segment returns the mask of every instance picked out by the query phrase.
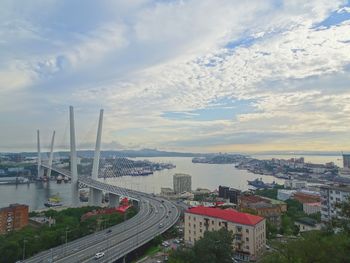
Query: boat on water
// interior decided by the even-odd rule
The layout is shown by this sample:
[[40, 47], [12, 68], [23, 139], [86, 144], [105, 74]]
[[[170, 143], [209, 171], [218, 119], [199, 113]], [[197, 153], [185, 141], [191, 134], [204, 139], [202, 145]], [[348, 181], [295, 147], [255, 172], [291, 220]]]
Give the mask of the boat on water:
[[49, 198], [48, 201], [43, 204], [47, 207], [58, 207], [63, 205], [64, 204], [60, 201], [62, 200], [59, 195], [58, 192], [57, 194]]
[[255, 188], [260, 189], [273, 188], [275, 186], [275, 182], [271, 183], [273, 184], [265, 183], [263, 182], [261, 178], [259, 180], [258, 178], [252, 181], [249, 181], [248, 179], [248, 185], [254, 186]]

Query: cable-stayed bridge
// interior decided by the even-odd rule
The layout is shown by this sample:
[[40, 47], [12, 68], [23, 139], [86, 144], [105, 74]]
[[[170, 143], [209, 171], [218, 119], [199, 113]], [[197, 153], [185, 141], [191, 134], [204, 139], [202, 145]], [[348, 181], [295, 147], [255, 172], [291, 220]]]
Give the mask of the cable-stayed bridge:
[[54, 248], [48, 251], [43, 251], [24, 262], [95, 262], [94, 255], [98, 252], [104, 252], [105, 256], [98, 261], [101, 262], [114, 262], [119, 259], [124, 258], [129, 253], [148, 242], [158, 235], [166, 231], [176, 223], [179, 217], [179, 211], [175, 205], [169, 201], [146, 193], [112, 185], [99, 181], [98, 176], [100, 157], [103, 115], [103, 109], [100, 113], [95, 150], [91, 175], [87, 174], [78, 176], [74, 119], [74, 109], [70, 106], [70, 170], [60, 168], [53, 165], [53, 154], [55, 131], [52, 137], [48, 162], [44, 162], [41, 157], [40, 144], [40, 132], [37, 133], [38, 141], [38, 176], [41, 176], [43, 169], [47, 169], [49, 175], [54, 171], [64, 176], [71, 178], [71, 198], [72, 206], [79, 206], [79, 193], [78, 188], [80, 183], [90, 188], [90, 192], [89, 201], [91, 205], [101, 206], [102, 198], [102, 192], [109, 193], [109, 206], [116, 206], [119, 202], [119, 196], [125, 196], [137, 202], [139, 210], [136, 216], [118, 225], [111, 227], [111, 231], [106, 232], [106, 230], [89, 235], [68, 243]]

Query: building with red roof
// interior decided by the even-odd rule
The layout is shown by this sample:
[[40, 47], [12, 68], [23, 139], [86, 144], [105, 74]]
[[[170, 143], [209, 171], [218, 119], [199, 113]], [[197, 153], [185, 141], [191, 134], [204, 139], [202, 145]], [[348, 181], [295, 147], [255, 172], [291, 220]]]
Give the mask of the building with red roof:
[[233, 249], [236, 257], [240, 258], [242, 260], [253, 260], [258, 258], [264, 251], [266, 244], [266, 223], [264, 218], [262, 217], [246, 213], [243, 213], [233, 209], [224, 209], [209, 207], [198, 206], [189, 209], [185, 211], [185, 241], [190, 244], [194, 244], [198, 240], [203, 237], [206, 231], [216, 231], [222, 228], [226, 228], [229, 231], [234, 232]]

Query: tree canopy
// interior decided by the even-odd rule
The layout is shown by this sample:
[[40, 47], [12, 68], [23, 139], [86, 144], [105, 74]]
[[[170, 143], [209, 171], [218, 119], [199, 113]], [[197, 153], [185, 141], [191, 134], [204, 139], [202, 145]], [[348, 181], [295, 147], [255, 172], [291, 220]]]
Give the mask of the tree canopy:
[[233, 233], [223, 228], [218, 231], [208, 231], [204, 233], [204, 237], [197, 241], [192, 248], [186, 248], [180, 249], [176, 251], [171, 255], [169, 259], [169, 263], [232, 263], [232, 251]]

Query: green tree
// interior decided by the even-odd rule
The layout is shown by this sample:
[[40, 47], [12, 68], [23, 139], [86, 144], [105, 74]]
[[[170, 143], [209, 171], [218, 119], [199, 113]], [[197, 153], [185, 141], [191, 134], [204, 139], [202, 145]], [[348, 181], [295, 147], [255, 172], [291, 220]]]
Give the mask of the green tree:
[[[263, 263], [308, 263], [310, 262], [325, 263], [331, 262], [336, 263], [350, 262], [350, 198], [346, 201], [338, 206], [341, 210], [340, 215], [342, 216], [330, 223], [327, 228], [320, 231], [311, 231], [303, 234], [302, 238], [284, 243], [278, 243], [275, 248], [274, 246], [275, 252], [270, 253], [263, 259]], [[286, 216], [282, 222], [283, 228], [286, 232], [290, 231], [290, 217]], [[333, 227], [335, 226], [338, 231], [335, 232]]]
[[190, 263], [231, 263], [232, 261], [231, 255], [232, 251], [233, 233], [228, 231], [224, 227], [218, 231], [207, 231], [204, 233], [204, 237], [197, 241], [194, 246], [190, 249], [181, 249], [173, 253], [170, 257], [170, 262], [177, 263], [183, 262]]

